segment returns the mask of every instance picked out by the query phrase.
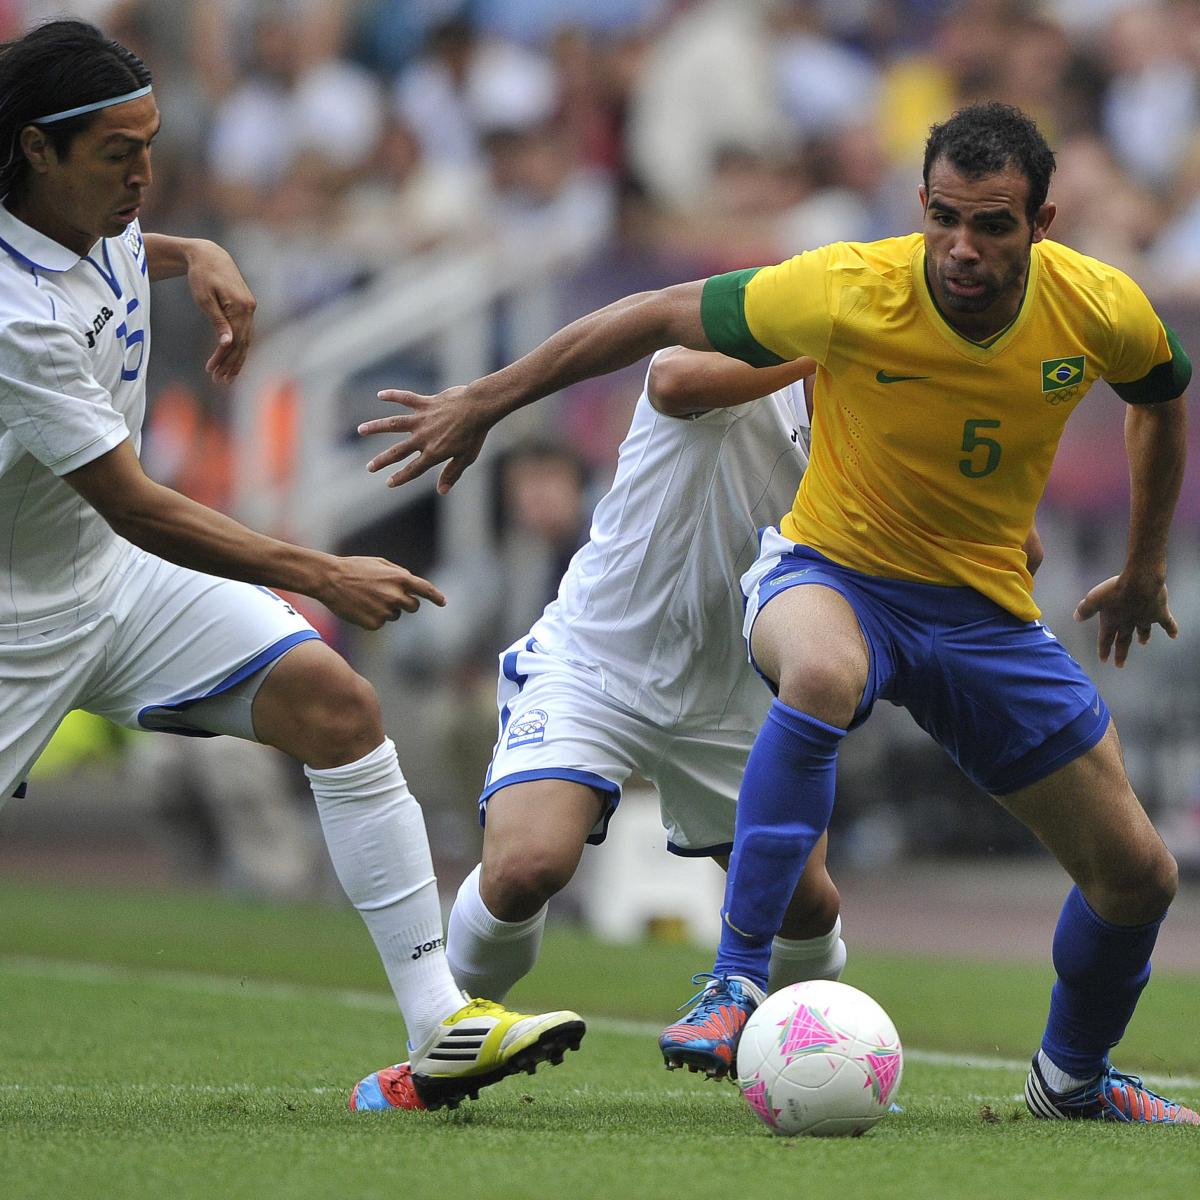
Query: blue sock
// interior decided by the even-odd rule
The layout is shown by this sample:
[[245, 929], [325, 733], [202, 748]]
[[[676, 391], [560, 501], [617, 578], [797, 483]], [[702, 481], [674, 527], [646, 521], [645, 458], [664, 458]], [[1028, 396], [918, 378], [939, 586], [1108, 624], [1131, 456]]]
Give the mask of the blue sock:
[[771, 946], [811, 850], [827, 826], [833, 808], [838, 747], [846, 731], [818, 720], [775, 700], [750, 752], [739, 795], [734, 838], [726, 887], [722, 929], [714, 973], [742, 975], [766, 988]]
[[1116, 926], [1097, 916], [1076, 886], [1068, 895], [1059, 918], [1053, 942], [1053, 961], [1058, 977], [1054, 985], [1042, 1049], [1055, 1065], [1076, 1078], [1087, 1079], [1099, 1074], [1109, 1050], [1121, 1039], [1150, 973], [1150, 958], [1163, 917], [1140, 926]]

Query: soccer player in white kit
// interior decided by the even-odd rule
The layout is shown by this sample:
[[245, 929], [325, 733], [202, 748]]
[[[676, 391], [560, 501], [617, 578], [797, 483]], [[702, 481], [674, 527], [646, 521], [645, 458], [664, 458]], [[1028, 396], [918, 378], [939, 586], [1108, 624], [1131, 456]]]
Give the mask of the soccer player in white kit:
[[[270, 586], [318, 598], [342, 618], [371, 629], [441, 595], [433, 585], [380, 558], [338, 558], [265, 537], [148, 479], [138, 460], [150, 339], [150, 283], [182, 274], [219, 335], [208, 369], [220, 381], [236, 376], [249, 346], [254, 301], [230, 257], [211, 242], [142, 234], [137, 215], [151, 178], [150, 145], [160, 124], [149, 72], [137, 56], [81, 21], [45, 24], [0, 49], [0, 516], [0, 803], [14, 793], [68, 711], [80, 707], [126, 726], [202, 735], [229, 734], [273, 745], [304, 762], [336, 873], [376, 943], [409, 1032], [412, 1069], [392, 1086], [428, 1107], [453, 1106], [485, 1085], [577, 1047], [584, 1025], [573, 1012], [525, 1016], [488, 1001], [467, 1001], [446, 968], [437, 890], [421, 811], [405, 783], [374, 692]], [[370, 1078], [356, 1088], [351, 1107], [389, 1107]]]
[[[806, 463], [809, 420], [801, 378], [812, 370], [808, 359], [763, 372], [731, 359], [677, 348], [655, 356], [619, 456], [614, 482], [595, 510], [589, 540], [572, 559], [555, 598], [527, 635], [501, 655], [498, 695], [501, 727], [479, 806], [485, 831], [482, 862], [462, 885], [448, 924], [448, 952], [455, 979], [468, 989], [485, 983], [501, 996], [534, 965], [550, 898], [572, 878], [586, 843], [599, 844], [618, 809], [622, 785], [635, 772], [656, 786], [669, 851], [687, 857], [713, 857], [724, 866], [732, 843], [736, 799], [745, 761], [771, 695], [749, 666], [737, 633], [744, 605], [733, 582], [757, 554], [757, 528], [773, 523], [790, 500]], [[823, 844], [798, 890], [772, 957], [772, 990], [803, 978], [836, 978], [845, 962], [837, 892], [825, 867]]]
[[[571, 880], [587, 843], [602, 843], [628, 777], [636, 772], [657, 787], [669, 850], [686, 857], [711, 856], [725, 867], [733, 839], [735, 804], [747, 755], [771, 699], [768, 689], [749, 667], [739, 633], [744, 607], [735, 582], [757, 555], [757, 528], [774, 522], [790, 503], [807, 460], [809, 418], [801, 379], [814, 369], [810, 359], [762, 370], [719, 355], [676, 348], [655, 356], [619, 456], [614, 482], [595, 510], [589, 540], [574, 556], [550, 605], [528, 634], [500, 655], [500, 731], [479, 804], [484, 831], [483, 860], [460, 887], [447, 927], [450, 970], [463, 988], [501, 997], [535, 965], [550, 898]], [[771, 990], [802, 979], [838, 977], [845, 962], [837, 891], [826, 869], [824, 838], [801, 879], [772, 954]]]

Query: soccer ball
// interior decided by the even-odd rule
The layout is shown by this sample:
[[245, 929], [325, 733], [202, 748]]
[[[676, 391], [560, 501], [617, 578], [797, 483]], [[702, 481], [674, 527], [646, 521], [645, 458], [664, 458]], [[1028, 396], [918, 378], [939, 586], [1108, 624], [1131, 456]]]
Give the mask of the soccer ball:
[[871, 1128], [887, 1113], [900, 1085], [903, 1052], [894, 1024], [879, 1004], [863, 992], [839, 982], [816, 980], [790, 985], [769, 996], [752, 1014], [742, 1032], [737, 1052], [737, 1081], [748, 1104], [773, 1133], [783, 1136], [859, 1136]]

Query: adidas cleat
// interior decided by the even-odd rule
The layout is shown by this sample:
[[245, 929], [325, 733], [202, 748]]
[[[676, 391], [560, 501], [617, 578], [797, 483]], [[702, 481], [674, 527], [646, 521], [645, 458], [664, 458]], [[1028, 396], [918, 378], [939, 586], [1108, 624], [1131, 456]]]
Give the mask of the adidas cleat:
[[410, 1062], [376, 1072], [356, 1085], [349, 1104], [354, 1111], [391, 1108], [420, 1109], [456, 1108], [463, 1099], [478, 1099], [479, 1090], [515, 1073], [533, 1074], [540, 1063], [560, 1064], [568, 1050], [578, 1049], [587, 1026], [575, 1012], [559, 1011], [538, 1015], [519, 1014], [491, 1001], [475, 999], [439, 1023], [419, 1047], [414, 1048]]
[[424, 1110], [426, 1106], [417, 1094], [413, 1081], [411, 1068], [408, 1063], [400, 1063], [373, 1073], [356, 1085], [349, 1099], [350, 1111], [378, 1111], [391, 1109]]
[[1036, 1054], [1025, 1087], [1025, 1097], [1028, 1108], [1035, 1117], [1056, 1120], [1097, 1120], [1130, 1123], [1151, 1123], [1200, 1125], [1200, 1114], [1179, 1103], [1170, 1101], [1145, 1087], [1140, 1078], [1119, 1072], [1108, 1063], [1097, 1079], [1070, 1092], [1058, 1093], [1050, 1089], [1043, 1078]]
[[659, 1037], [659, 1046], [668, 1070], [685, 1067], [694, 1072], [702, 1072], [713, 1080], [727, 1077], [734, 1065], [738, 1041], [749, 1017], [766, 996], [756, 984], [740, 976], [719, 976], [703, 973], [693, 977], [694, 984], [707, 980], [706, 986], [686, 1003], [694, 1005], [682, 1020], [666, 1028]]

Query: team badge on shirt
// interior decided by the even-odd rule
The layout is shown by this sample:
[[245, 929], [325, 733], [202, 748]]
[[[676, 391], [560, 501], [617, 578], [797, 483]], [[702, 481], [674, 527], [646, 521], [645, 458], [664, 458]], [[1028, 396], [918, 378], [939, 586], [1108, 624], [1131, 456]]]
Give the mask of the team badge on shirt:
[[545, 736], [545, 730], [549, 719], [547, 713], [540, 709], [532, 709], [515, 719], [509, 727], [507, 746], [511, 749], [542, 742]]
[[144, 243], [139, 225], [135, 222], [127, 227], [120, 236], [126, 244], [135, 260], [140, 259]]
[[1043, 360], [1041, 364], [1042, 388], [1043, 393], [1062, 390], [1082, 381], [1084, 375], [1085, 357], [1081, 355]]

